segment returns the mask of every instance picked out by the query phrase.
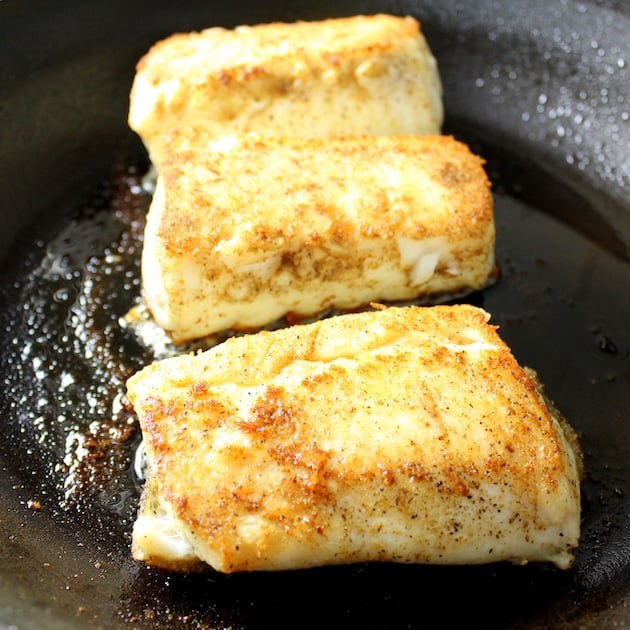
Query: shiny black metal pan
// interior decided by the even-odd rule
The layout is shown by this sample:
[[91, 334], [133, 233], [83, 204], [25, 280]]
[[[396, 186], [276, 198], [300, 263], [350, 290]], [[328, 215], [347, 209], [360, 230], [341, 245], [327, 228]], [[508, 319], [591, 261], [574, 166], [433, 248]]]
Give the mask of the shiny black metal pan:
[[[416, 628], [612, 628], [630, 624], [630, 10], [623, 0], [511, 2], [507, 0], [450, 1], [248, 2], [33, 1], [0, 2], [0, 547], [0, 628], [267, 628], [326, 627]], [[140, 237], [151, 193], [142, 184], [149, 162], [140, 141], [126, 126], [128, 95], [137, 60], [153, 42], [175, 31], [278, 20], [310, 19], [379, 11], [417, 16], [437, 59], [445, 88], [446, 129], [485, 157], [496, 203], [499, 282], [467, 299], [487, 309], [520, 362], [537, 370], [548, 394], [579, 432], [585, 455], [582, 537], [574, 568], [565, 572], [541, 565], [458, 567], [359, 565], [280, 573], [224, 576], [213, 573], [178, 575], [141, 566], [129, 558], [130, 532], [141, 487], [132, 461], [140, 438], [134, 418], [120, 403], [126, 377], [154, 357], [139, 337], [120, 320], [138, 302]]]

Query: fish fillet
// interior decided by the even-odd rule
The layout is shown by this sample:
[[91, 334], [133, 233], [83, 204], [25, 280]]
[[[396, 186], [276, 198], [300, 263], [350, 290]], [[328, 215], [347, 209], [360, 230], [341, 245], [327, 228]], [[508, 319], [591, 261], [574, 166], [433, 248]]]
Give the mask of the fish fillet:
[[168, 158], [162, 166], [147, 219], [142, 256], [142, 289], [145, 302], [155, 322], [180, 343], [228, 329], [257, 329], [286, 315], [313, 316], [329, 308], [350, 309], [375, 301], [434, 300], [483, 288], [491, 281], [494, 270], [494, 214], [490, 185], [481, 160], [466, 145], [448, 136], [368, 136], [319, 140], [275, 139], [201, 141], [202, 132], [191, 131], [174, 136]]
[[146, 449], [147, 481], [133, 533], [133, 557], [162, 568], [185, 570], [209, 565], [220, 572], [293, 569], [324, 565], [371, 561], [448, 564], [545, 561], [564, 569], [570, 566], [579, 537], [581, 457], [574, 432], [543, 396], [532, 371], [520, 367], [483, 310], [465, 305], [424, 307], [410, 306], [343, 315], [309, 324], [233, 338], [202, 353], [169, 358], [146, 367], [128, 380], [128, 397], [140, 421]]
[[443, 117], [442, 88], [436, 62], [414, 18], [380, 14], [306, 22], [261, 24], [228, 29], [213, 27], [200, 32], [175, 34], [155, 44], [139, 61], [130, 95], [129, 126], [142, 137], [154, 163], [161, 163], [164, 132], [193, 125], [203, 128], [212, 136], [241, 135], [252, 131], [264, 136], [324, 137], [361, 134], [440, 133]]

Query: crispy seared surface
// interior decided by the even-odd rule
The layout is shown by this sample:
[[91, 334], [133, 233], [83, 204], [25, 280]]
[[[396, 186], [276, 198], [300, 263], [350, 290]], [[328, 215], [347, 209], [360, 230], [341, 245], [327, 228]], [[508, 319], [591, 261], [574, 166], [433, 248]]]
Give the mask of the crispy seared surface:
[[[570, 565], [580, 532], [579, 457], [571, 430], [555, 417], [539, 392], [534, 376], [520, 367], [482, 310], [471, 306], [393, 308], [337, 317], [306, 325], [234, 338], [204, 353], [173, 358], [152, 364], [128, 380], [128, 396], [139, 418], [145, 440], [149, 479], [133, 537], [133, 557], [157, 566], [185, 569], [202, 560], [222, 572], [287, 569], [348, 562], [467, 563], [549, 561], [564, 569]], [[165, 535], [154, 524], [163, 523]]]
[[213, 136], [252, 132], [272, 136], [325, 137], [356, 134], [439, 133], [443, 119], [442, 89], [436, 63], [415, 19], [388, 15], [371, 15], [307, 22], [265, 24], [227, 29], [216, 27], [201, 32], [176, 34], [155, 44], [139, 62], [130, 97], [129, 124], [144, 140], [155, 163], [161, 163], [163, 134], [174, 129], [197, 125]]
[[481, 160], [464, 144], [448, 136], [366, 136], [325, 140], [253, 139], [211, 142], [198, 129], [173, 136], [168, 159], [163, 163], [147, 220], [142, 265], [144, 299], [156, 322], [178, 343], [230, 328], [245, 329], [262, 326], [288, 313], [312, 316], [330, 307], [348, 309], [376, 301], [420, 299], [439, 300], [448, 295], [469, 292], [486, 286], [494, 267], [494, 215], [490, 185]]

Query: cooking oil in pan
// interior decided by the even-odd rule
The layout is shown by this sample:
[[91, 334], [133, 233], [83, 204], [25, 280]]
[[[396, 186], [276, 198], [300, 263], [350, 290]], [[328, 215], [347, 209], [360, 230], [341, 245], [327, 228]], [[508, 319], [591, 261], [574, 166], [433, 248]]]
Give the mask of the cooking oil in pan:
[[2, 369], [6, 426], [15, 454], [15, 475], [22, 480], [38, 480], [22, 491], [44, 509], [112, 514], [111, 522], [121, 522], [120, 532], [129, 529], [137, 490], [130, 468], [132, 447], [139, 440], [136, 423], [121, 401], [126, 378], [150, 358], [120, 326], [119, 319], [139, 297], [139, 257], [145, 213], [150, 199], [135, 168], [119, 167], [77, 214], [60, 218], [57, 225], [47, 226], [48, 232], [33, 238], [9, 273], [13, 278], [3, 288], [4, 347]]

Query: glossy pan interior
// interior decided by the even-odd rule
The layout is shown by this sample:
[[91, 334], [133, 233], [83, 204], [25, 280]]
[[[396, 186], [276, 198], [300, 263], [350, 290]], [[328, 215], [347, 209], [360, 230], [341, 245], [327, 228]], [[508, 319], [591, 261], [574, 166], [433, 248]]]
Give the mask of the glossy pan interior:
[[[476, 1], [239, 2], [41, 1], [0, 2], [0, 386], [0, 624], [25, 628], [123, 627], [160, 628], [363, 626], [386, 628], [420, 627], [433, 618], [451, 628], [599, 628], [630, 623], [630, 9], [623, 1]], [[152, 357], [119, 319], [138, 298], [137, 259], [143, 216], [150, 196], [140, 187], [147, 160], [139, 141], [126, 127], [127, 99], [136, 61], [152, 42], [175, 31], [222, 25], [379, 12], [410, 13], [418, 18], [438, 61], [445, 88], [446, 130], [467, 142], [487, 160], [497, 206], [499, 283], [469, 299], [489, 310], [520, 361], [537, 369], [550, 395], [580, 433], [586, 457], [582, 539], [574, 569], [564, 573], [545, 566], [430, 567], [365, 565], [263, 575], [176, 575], [139, 566], [129, 559], [129, 533], [140, 489], [131, 462], [138, 437], [133, 418], [116, 404], [125, 376]]]

